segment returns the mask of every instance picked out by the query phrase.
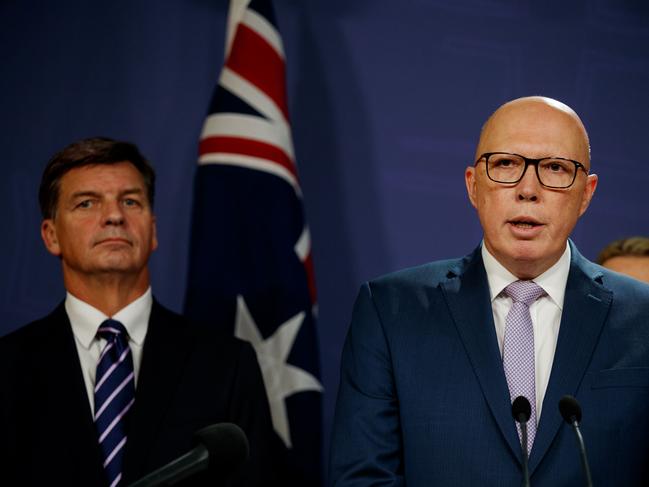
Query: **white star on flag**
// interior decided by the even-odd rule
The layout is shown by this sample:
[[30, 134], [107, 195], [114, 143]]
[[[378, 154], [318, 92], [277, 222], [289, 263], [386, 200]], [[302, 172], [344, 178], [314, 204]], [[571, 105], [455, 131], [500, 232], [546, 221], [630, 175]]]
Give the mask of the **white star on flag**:
[[322, 392], [323, 388], [320, 382], [312, 375], [304, 370], [289, 364], [286, 361], [301, 326], [305, 317], [304, 311], [297, 314], [278, 327], [273, 335], [264, 340], [242, 296], [237, 295], [237, 309], [235, 321], [235, 336], [251, 343], [256, 352], [267, 392], [274, 429], [288, 448], [292, 447], [289, 422], [286, 409], [285, 398], [299, 392], [310, 391]]

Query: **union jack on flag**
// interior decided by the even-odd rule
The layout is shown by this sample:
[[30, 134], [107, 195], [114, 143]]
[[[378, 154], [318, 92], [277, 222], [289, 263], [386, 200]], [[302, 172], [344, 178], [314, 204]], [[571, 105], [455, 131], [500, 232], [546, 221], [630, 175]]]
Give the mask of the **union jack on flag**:
[[191, 246], [185, 307], [187, 316], [203, 321], [210, 321], [252, 344], [257, 352], [268, 396], [274, 428], [287, 450], [288, 466], [284, 485], [321, 485], [321, 385], [319, 381], [319, 361], [315, 326], [316, 296], [309, 231], [305, 219], [291, 135], [286, 92], [284, 51], [270, 0], [234, 1], [230, 4], [225, 61], [200, 138], [198, 167], [195, 180]]

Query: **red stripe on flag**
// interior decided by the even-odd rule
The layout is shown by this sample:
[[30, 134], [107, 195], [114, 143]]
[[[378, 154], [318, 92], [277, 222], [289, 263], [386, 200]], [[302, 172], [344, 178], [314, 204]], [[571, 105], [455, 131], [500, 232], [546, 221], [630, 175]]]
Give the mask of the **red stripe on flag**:
[[313, 261], [311, 252], [310, 251], [304, 262], [304, 264], [307, 280], [308, 287], [312, 305], [316, 303], [317, 297], [316, 285], [315, 280], [315, 275]]
[[260, 89], [275, 102], [288, 121], [288, 108], [285, 86], [285, 68], [284, 61], [271, 45], [262, 37], [244, 24], [239, 24], [235, 36], [226, 66]]
[[284, 168], [297, 180], [297, 174], [295, 166], [287, 154], [281, 149], [276, 146], [267, 143], [246, 138], [221, 136], [212, 136], [201, 140], [199, 146], [199, 154], [202, 155], [209, 153], [226, 153], [239, 154], [263, 159], [276, 164]]

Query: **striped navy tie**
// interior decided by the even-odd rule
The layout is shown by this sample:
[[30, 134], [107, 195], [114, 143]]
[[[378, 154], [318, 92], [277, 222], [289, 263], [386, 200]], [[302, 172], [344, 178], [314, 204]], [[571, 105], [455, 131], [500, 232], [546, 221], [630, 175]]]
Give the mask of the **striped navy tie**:
[[115, 487], [119, 485], [122, 475], [122, 466], [127, 436], [127, 427], [128, 412], [131, 408], [135, 399], [134, 372], [132, 356], [128, 342], [128, 335], [126, 330], [120, 322], [110, 319], [103, 321], [98, 330], [97, 336], [106, 340], [107, 344], [102, 351], [97, 368], [94, 396], [95, 404], [95, 421], [100, 447], [103, 454], [104, 467], [108, 480], [108, 485]]

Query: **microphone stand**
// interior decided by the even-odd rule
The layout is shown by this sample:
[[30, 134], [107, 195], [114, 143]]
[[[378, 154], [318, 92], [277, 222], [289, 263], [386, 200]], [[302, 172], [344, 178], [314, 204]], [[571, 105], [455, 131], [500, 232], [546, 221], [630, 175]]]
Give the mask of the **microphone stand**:
[[586, 453], [584, 440], [579, 427], [577, 419], [573, 416], [570, 423], [575, 433], [577, 439], [580, 452], [580, 458], [582, 466], [586, 479], [586, 487], [593, 487], [592, 480]]
[[522, 446], [522, 460], [523, 478], [524, 482], [523, 483], [524, 487], [530, 487], [529, 471], [528, 466], [528, 442], [527, 425], [527, 421], [523, 419], [523, 420], [519, 422], [521, 428]]

